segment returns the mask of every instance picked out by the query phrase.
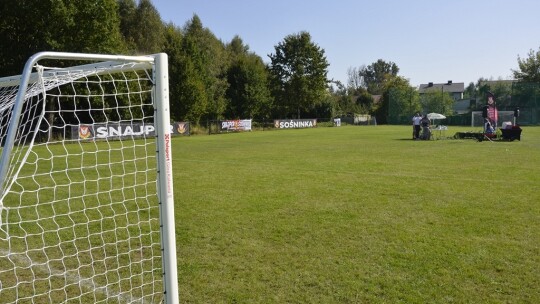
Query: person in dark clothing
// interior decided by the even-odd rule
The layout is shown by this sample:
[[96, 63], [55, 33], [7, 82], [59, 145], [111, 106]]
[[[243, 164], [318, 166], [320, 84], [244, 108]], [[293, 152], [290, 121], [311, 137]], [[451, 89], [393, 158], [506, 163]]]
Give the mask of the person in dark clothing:
[[430, 122], [426, 114], [425, 116], [421, 119], [422, 135], [422, 139], [427, 140], [429, 140], [431, 136], [430, 129]]
[[421, 127], [420, 123], [422, 118], [420, 114], [421, 113], [416, 113], [414, 117], [412, 118], [413, 126], [413, 139], [419, 139], [419, 138]]

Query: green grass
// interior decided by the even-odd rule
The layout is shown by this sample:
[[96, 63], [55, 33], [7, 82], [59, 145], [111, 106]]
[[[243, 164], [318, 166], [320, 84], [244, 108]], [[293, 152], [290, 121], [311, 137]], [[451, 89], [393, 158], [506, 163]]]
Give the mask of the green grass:
[[0, 240], [0, 303], [92, 303], [113, 301], [124, 302], [157, 302], [162, 293], [158, 208], [156, 189], [155, 143], [140, 140], [132, 142], [102, 142], [64, 145], [56, 144], [35, 146], [21, 169], [17, 179], [2, 202]]
[[[540, 156], [540, 127], [525, 127], [521, 142], [479, 142], [472, 140], [412, 141], [410, 126], [380, 126], [303, 129], [174, 138], [173, 142], [176, 221], [181, 303], [465, 303], [540, 303], [540, 196], [538, 192]], [[161, 292], [159, 246], [154, 170], [145, 174], [147, 152], [153, 155], [153, 142], [136, 141], [36, 147], [21, 171], [21, 176], [3, 202], [2, 229], [9, 227], [9, 238], [0, 229], [0, 302], [31, 303], [30, 296], [36, 296], [35, 302], [94, 302], [112, 300], [158, 301]], [[451, 127], [449, 134], [470, 129]]]
[[[183, 303], [505, 303], [540, 303], [540, 173], [540, 127], [525, 127], [520, 142], [479, 142], [472, 140], [412, 141], [410, 126], [378, 126], [305, 129], [174, 138], [173, 146], [180, 298]], [[471, 129], [451, 127], [447, 134]]]

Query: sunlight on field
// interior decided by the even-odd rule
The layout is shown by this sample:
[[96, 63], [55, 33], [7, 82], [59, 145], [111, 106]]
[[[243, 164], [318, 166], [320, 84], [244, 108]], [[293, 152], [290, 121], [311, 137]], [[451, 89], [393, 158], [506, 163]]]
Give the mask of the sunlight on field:
[[3, 199], [2, 222], [2, 236], [0, 240], [0, 281], [2, 285], [1, 295], [4, 302], [25, 302], [34, 297], [33, 302], [71, 302], [86, 301], [90, 303], [116, 298], [121, 302], [154, 302], [161, 292], [161, 253], [156, 185], [155, 143], [151, 142], [136, 141], [131, 143], [123, 142], [102, 142], [34, 147], [7, 196]]
[[[172, 141], [180, 298], [182, 303], [387, 302], [539, 302], [538, 290], [540, 257], [540, 193], [536, 190], [540, 179], [535, 169], [540, 165], [540, 127], [525, 127], [521, 142], [480, 142], [472, 140], [411, 141], [410, 128], [403, 126], [349, 127], [240, 133], [208, 136], [178, 137]], [[160, 245], [155, 173], [145, 153], [155, 157], [151, 144], [127, 146], [129, 152], [119, 150], [121, 143], [56, 146], [51, 150], [35, 151], [46, 158], [29, 157], [4, 204], [0, 242], [0, 292], [3, 300], [23, 303], [37, 292], [36, 302], [97, 302], [115, 299], [119, 302], [157, 302], [161, 300]], [[452, 131], [468, 131], [467, 127], [452, 127]], [[72, 149], [67, 157], [64, 149]]]
[[[540, 301], [538, 264], [540, 266], [540, 194], [537, 190], [540, 179], [536, 169], [540, 166], [540, 127], [524, 127], [522, 140], [513, 142], [480, 142], [472, 140], [411, 141], [409, 126], [351, 127], [259, 132], [177, 138], [173, 142], [180, 296], [184, 303], [238, 302], [243, 303], [363, 303], [532, 302]], [[470, 130], [464, 127], [450, 127], [448, 133]]]

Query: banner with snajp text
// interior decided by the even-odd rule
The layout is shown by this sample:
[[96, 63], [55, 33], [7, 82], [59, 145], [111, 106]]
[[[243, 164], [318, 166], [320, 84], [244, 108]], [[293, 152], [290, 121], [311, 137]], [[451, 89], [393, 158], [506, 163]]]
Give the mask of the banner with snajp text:
[[[155, 135], [155, 129], [153, 124], [134, 123], [130, 124], [120, 123], [114, 124], [82, 124], [71, 128], [72, 139], [90, 140], [93, 139], [118, 139], [128, 137], [141, 138], [153, 136]], [[190, 126], [189, 122], [174, 122], [170, 127], [172, 134], [179, 135], [190, 135]]]

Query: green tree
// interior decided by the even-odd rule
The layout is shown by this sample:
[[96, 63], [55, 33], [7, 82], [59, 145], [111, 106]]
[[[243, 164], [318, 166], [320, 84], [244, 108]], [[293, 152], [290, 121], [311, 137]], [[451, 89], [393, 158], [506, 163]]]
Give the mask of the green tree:
[[347, 88], [344, 84], [339, 81], [331, 81], [331, 84], [328, 90], [330, 94], [333, 106], [333, 111], [337, 117], [338, 116], [346, 115], [349, 113], [360, 113], [355, 107], [355, 103], [352, 99]]
[[501, 109], [511, 106], [512, 85], [511, 81], [506, 81], [499, 79], [498, 81], [494, 81], [490, 88], [491, 88], [490, 92], [492, 92], [495, 98], [496, 103], [500, 110]]
[[54, 32], [61, 29], [61, 24], [70, 23], [70, 13], [67, 7], [61, 2], [45, 1], [35, 0], [33, 1], [0, 1], [0, 11], [1, 13], [0, 24], [0, 62], [1, 72], [3, 76], [20, 74], [27, 59], [32, 55], [40, 51], [45, 51], [60, 50], [63, 46], [66, 35], [62, 32]]
[[159, 13], [150, 0], [140, 0], [135, 13], [135, 24], [133, 25], [132, 32], [137, 48], [137, 53], [142, 54], [158, 53], [163, 47], [164, 35], [164, 29], [162, 20]]
[[514, 78], [522, 82], [529, 83], [540, 83], [540, 49], [536, 52], [531, 49], [528, 54], [526, 58], [522, 58], [518, 56], [518, 70], [513, 70]]
[[412, 87], [407, 79], [403, 77], [387, 74], [383, 82], [384, 84], [382, 97], [379, 105], [375, 112], [378, 123], [398, 123], [409, 122], [408, 118], [412, 117], [413, 113], [418, 112], [421, 108], [420, 99], [416, 88]]
[[159, 13], [150, 0], [141, 0], [137, 3], [133, 0], [118, 0], [118, 9], [120, 20], [120, 30], [125, 41], [131, 53], [136, 54], [146, 54], [157, 53], [161, 51], [163, 47], [165, 36], [165, 26], [161, 18]]
[[444, 115], [449, 115], [453, 114], [453, 108], [454, 100], [449, 94], [434, 90], [425, 92], [421, 99], [422, 106], [423, 110], [427, 112], [431, 112], [440, 113]]
[[220, 119], [226, 107], [226, 102], [225, 93], [228, 85], [226, 79], [227, 62], [225, 48], [222, 42], [215, 37], [209, 29], [203, 27], [201, 20], [196, 14], [185, 26], [181, 44], [181, 57], [178, 61], [179, 67], [177, 71], [179, 74], [178, 90], [180, 93], [178, 103], [181, 107], [178, 112], [184, 119], [192, 121], [197, 124], [203, 119]]
[[475, 98], [476, 96], [476, 87], [474, 83], [475, 82], [470, 82], [466, 88], [465, 87], [464, 94], [464, 98]]
[[227, 72], [227, 78], [229, 86], [226, 92], [226, 96], [228, 100], [228, 105], [225, 113], [227, 118], [257, 118], [262, 119], [269, 118], [270, 112], [271, 98], [268, 83], [268, 77], [266, 67], [258, 55], [249, 52], [249, 47], [243, 44], [242, 40], [237, 35], [227, 47], [231, 58], [231, 63]]
[[173, 91], [176, 93], [174, 102], [175, 106], [173, 110], [174, 116], [180, 120], [188, 120], [198, 125], [203, 116], [207, 113], [208, 107], [208, 101], [205, 84], [200, 72], [200, 61], [193, 57], [197, 54], [198, 50], [191, 39], [186, 39], [184, 35], [181, 42], [181, 50], [175, 60], [174, 69], [176, 72], [174, 76], [175, 79]]
[[[67, 28], [63, 32], [61, 28], [57, 34], [63, 36], [59, 40], [64, 42], [60, 50], [73, 52], [114, 54], [124, 52], [126, 48], [120, 32], [120, 19], [118, 16], [117, 0], [101, 0], [97, 1], [73, 0], [65, 2], [70, 4], [65, 10], [72, 13], [68, 16], [69, 20], [66, 23]], [[51, 1], [57, 4], [60, 10], [64, 10], [60, 1]], [[60, 24], [57, 28], [62, 27]]]
[[171, 118], [178, 121], [186, 119], [187, 110], [184, 104], [181, 103], [184, 85], [183, 82], [185, 79], [185, 71], [182, 70], [184, 66], [183, 62], [185, 59], [182, 52], [182, 41], [183, 37], [181, 29], [172, 23], [164, 24], [164, 42], [162, 51], [168, 55], [169, 71], [169, 98], [171, 107]]
[[[478, 99], [480, 99], [484, 98], [486, 95], [491, 89], [489, 84], [489, 80], [485, 78], [482, 77], [477, 80], [476, 89], [476, 95]], [[478, 103], [482, 104], [481, 99]]]
[[393, 76], [397, 76], [399, 69], [395, 63], [391, 62], [387, 62], [379, 58], [377, 61], [366, 67], [360, 68], [358, 72], [363, 82], [363, 86], [367, 89], [368, 92], [374, 95], [378, 95], [382, 94], [385, 89], [385, 84], [386, 80], [391, 79], [387, 75]]
[[[41, 51], [55, 51], [93, 53], [119, 53], [126, 49], [120, 34], [116, 0], [85, 1], [81, 0], [64, 1], [46, 0], [31, 0], [27, 1], [0, 1], [0, 9], [2, 13], [0, 20], [0, 38], [2, 42], [0, 49], [0, 65], [4, 74], [20, 74], [27, 59], [32, 55]], [[73, 100], [60, 100], [63, 108], [69, 109], [75, 106], [79, 109], [91, 108], [91, 104], [102, 102], [96, 98], [89, 98], [87, 102], [77, 101], [81, 104], [73, 105]], [[56, 103], [50, 102], [46, 104], [47, 110], [46, 119], [52, 126], [54, 119], [54, 110]], [[74, 118], [67, 114], [62, 118], [68, 122], [74, 122]], [[90, 120], [90, 114], [85, 118], [81, 111], [79, 111], [81, 121]], [[61, 66], [63, 62], [56, 62], [56, 66]], [[87, 95], [92, 96], [94, 92], [88, 92]]]
[[324, 99], [328, 83], [327, 76], [327, 69], [329, 65], [324, 54], [324, 50], [311, 41], [311, 37], [309, 33], [304, 32], [287, 36], [275, 46], [275, 54], [269, 54], [271, 61], [269, 68], [274, 96], [280, 107], [280, 115], [295, 115], [299, 118], [302, 112], [307, 112]]
[[360, 73], [367, 68], [363, 66], [359, 68], [354, 68], [350, 67], [347, 72], [348, 79], [347, 82], [347, 93], [350, 99], [354, 101], [354, 105], [350, 108], [348, 112], [351, 112], [365, 114], [371, 114], [373, 110], [374, 103], [374, 99], [372, 95], [368, 91], [366, 88], [367, 87], [364, 81], [364, 76]]
[[358, 105], [359, 109], [360, 110], [356, 113], [365, 114], [371, 114], [374, 108], [374, 99], [372, 95], [367, 92], [368, 91], [364, 89], [359, 91], [359, 94], [356, 99], [356, 104]]
[[137, 5], [136, 0], [118, 0], [118, 14], [120, 21], [120, 31], [126, 45], [126, 47], [130, 53], [135, 54], [137, 51], [137, 46], [135, 40], [134, 33], [132, 33], [136, 31], [136, 15]]
[[366, 91], [366, 85], [364, 81], [364, 77], [361, 75], [361, 71], [365, 69], [367, 67], [363, 66], [359, 68], [351, 67], [349, 67], [347, 71], [347, 91], [348, 89], [350, 95], [357, 95], [364, 91]]
[[473, 94], [476, 98], [476, 104], [481, 107], [486, 104], [487, 100], [486, 99], [488, 92], [492, 93], [495, 97], [497, 105], [500, 109], [506, 107], [511, 106], [512, 85], [513, 81], [503, 80], [501, 77], [497, 80], [488, 80], [484, 78], [480, 78], [477, 83], [476, 88], [476, 92]]
[[99, 53], [115, 53], [122, 52], [125, 48], [119, 29], [119, 19], [117, 13], [117, 0], [104, 0], [92, 1], [78, 0], [66, 1], [44, 0], [31, 0], [27, 1], [0, 1], [0, 9], [2, 17], [0, 21], [0, 58], [1, 74], [6, 75], [20, 74], [27, 59], [32, 55], [41, 51], [57, 51]]
[[231, 61], [233, 61], [238, 57], [246, 55], [250, 54], [249, 53], [249, 46], [244, 44], [243, 40], [237, 35], [236, 35], [231, 41], [230, 43], [226, 45], [226, 48]]

